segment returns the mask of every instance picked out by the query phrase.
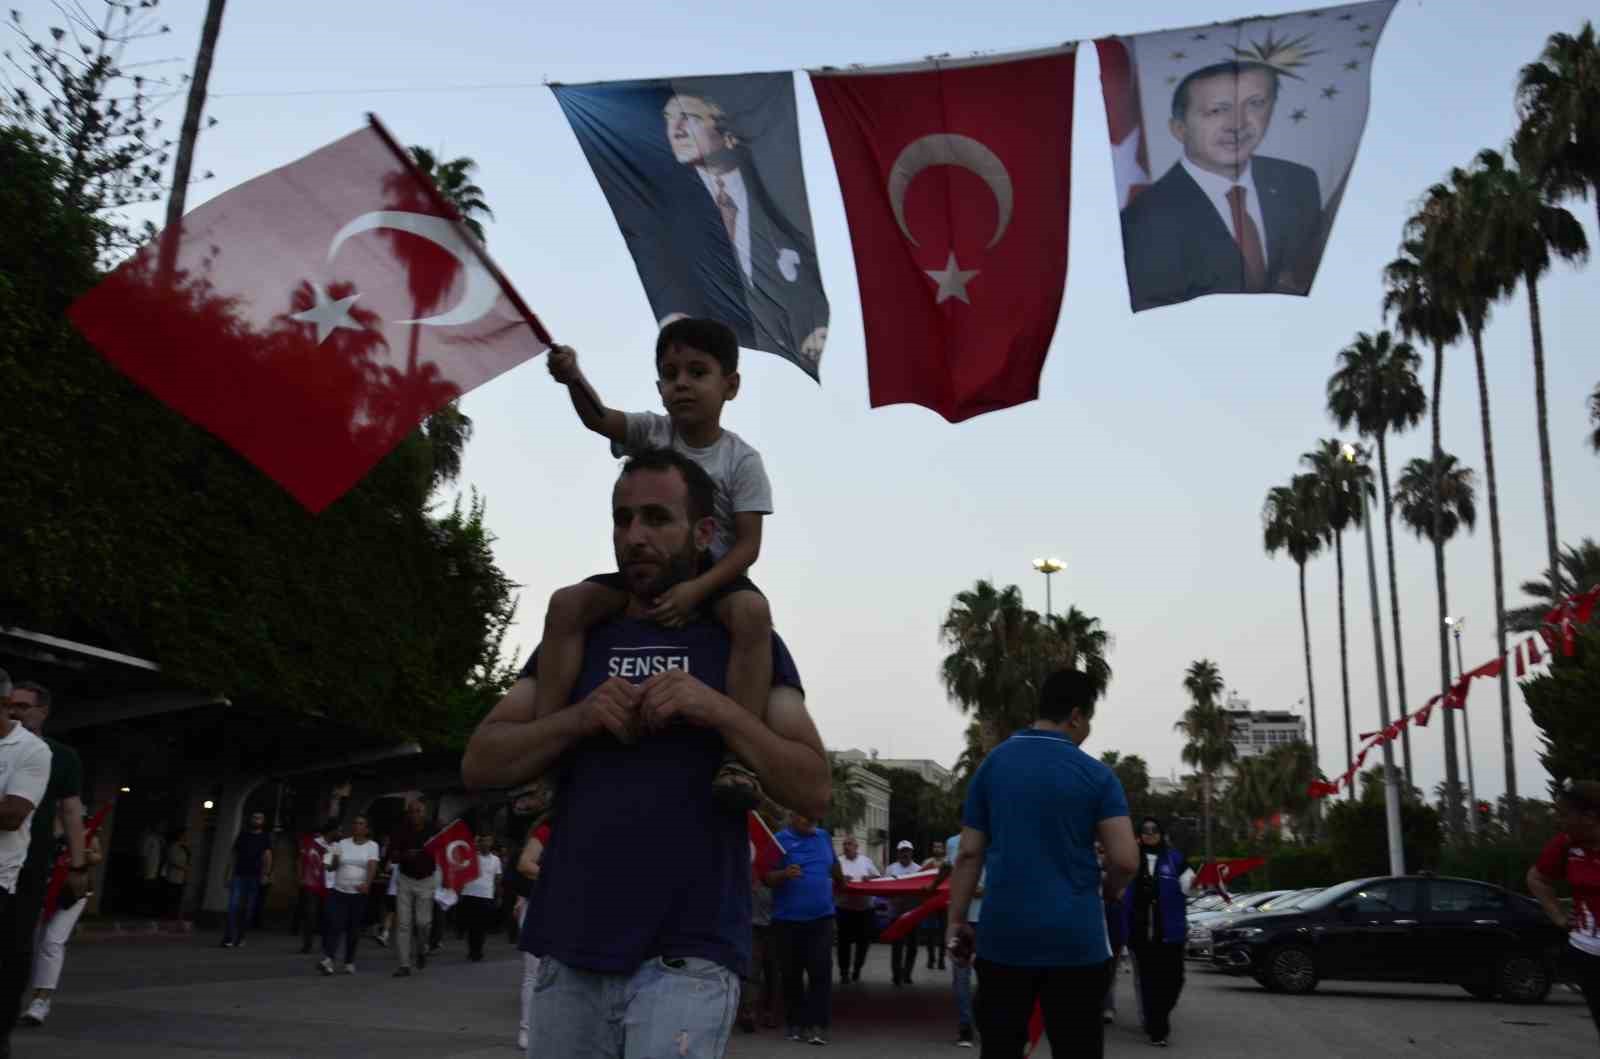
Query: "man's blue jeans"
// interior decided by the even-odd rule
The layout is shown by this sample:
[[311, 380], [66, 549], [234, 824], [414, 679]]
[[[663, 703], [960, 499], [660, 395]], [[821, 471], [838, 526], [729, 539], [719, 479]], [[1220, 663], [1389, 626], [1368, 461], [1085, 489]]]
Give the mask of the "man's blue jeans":
[[970, 963], [964, 966], [958, 962], [951, 963], [953, 991], [958, 1011], [958, 1026], [971, 1028], [975, 1025], [973, 1009], [971, 983], [973, 969]]
[[251, 922], [257, 904], [259, 900], [261, 883], [259, 879], [234, 877], [230, 886], [224, 942], [242, 943], [246, 926]]
[[739, 1000], [740, 980], [730, 969], [700, 958], [657, 958], [646, 961], [632, 974], [604, 974], [571, 967], [547, 956], [539, 963], [529, 1024], [538, 1027], [537, 1039], [531, 1033], [529, 1056], [560, 1056], [564, 1059], [651, 1059], [670, 1055], [684, 1059], [723, 1059]]

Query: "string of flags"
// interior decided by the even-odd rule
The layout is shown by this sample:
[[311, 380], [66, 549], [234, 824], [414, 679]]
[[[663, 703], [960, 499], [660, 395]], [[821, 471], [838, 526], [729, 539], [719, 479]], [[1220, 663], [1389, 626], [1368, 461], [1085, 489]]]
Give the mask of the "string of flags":
[[[1446, 692], [1431, 697], [1423, 707], [1380, 730], [1360, 734], [1361, 746], [1345, 771], [1331, 782], [1317, 778], [1310, 783], [1306, 792], [1313, 799], [1326, 798], [1352, 788], [1371, 751], [1397, 739], [1406, 725], [1427, 726], [1436, 707], [1461, 710], [1465, 708], [1471, 683], [1474, 679], [1499, 678], [1507, 664], [1507, 658], [1497, 657], [1463, 674]], [[1537, 633], [1516, 644], [1511, 653], [1516, 678], [1525, 676], [1530, 666], [1537, 666], [1544, 661], [1539, 645], [1541, 638], [1552, 655], [1559, 649], [1565, 657], [1575, 653], [1577, 629], [1590, 622], [1600, 601], [1600, 584], [1582, 593], [1567, 597], [1546, 612]]]

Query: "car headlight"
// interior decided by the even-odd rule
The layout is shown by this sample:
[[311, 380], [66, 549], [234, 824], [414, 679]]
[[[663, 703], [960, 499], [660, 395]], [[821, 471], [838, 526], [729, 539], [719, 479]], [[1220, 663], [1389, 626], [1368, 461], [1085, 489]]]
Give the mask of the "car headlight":
[[1266, 933], [1265, 928], [1254, 927], [1238, 928], [1234, 933], [1236, 937], [1243, 938], [1257, 937]]

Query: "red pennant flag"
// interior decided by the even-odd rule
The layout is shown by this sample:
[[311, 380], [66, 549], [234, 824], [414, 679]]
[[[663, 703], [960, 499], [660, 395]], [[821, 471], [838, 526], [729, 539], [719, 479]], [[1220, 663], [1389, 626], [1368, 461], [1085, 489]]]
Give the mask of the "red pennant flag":
[[1600, 603], [1600, 586], [1597, 586], [1574, 598], [1574, 619], [1577, 624], [1588, 624], [1592, 618], [1597, 607]]
[[747, 813], [747, 828], [751, 851], [752, 871], [759, 877], [776, 869], [784, 856], [784, 851], [763, 819], [753, 810]]
[[1204, 864], [1193, 880], [1194, 887], [1225, 887], [1229, 881], [1264, 865], [1266, 861], [1261, 857], [1251, 857], [1209, 862]]
[[1033, 400], [1062, 299], [1066, 272], [1074, 63], [1074, 49], [1068, 46], [1044, 52], [859, 71], [813, 71], [813, 86], [834, 156], [852, 239], [864, 318], [871, 406], [910, 403], [925, 406], [952, 422]]
[[1453, 684], [1443, 701], [1445, 708], [1456, 709], [1464, 709], [1470, 689], [1471, 674]]
[[1467, 679], [1499, 677], [1504, 667], [1504, 659], [1497, 658], [1474, 669], [1467, 674]]
[[1537, 639], [1530, 637], [1527, 643], [1528, 653], [1530, 664], [1537, 665], [1542, 663], [1542, 656], [1538, 646]]
[[479, 874], [479, 864], [472, 833], [463, 820], [458, 819], [425, 843], [425, 848], [433, 857], [441, 872], [441, 886], [459, 893], [466, 883], [473, 881]]
[[[219, 437], [316, 513], [344, 493], [424, 419], [445, 404], [544, 350], [548, 336], [437, 192], [375, 124], [216, 197], [186, 215], [179, 230], [162, 234], [75, 303], [68, 315], [108, 360], [169, 406]], [[177, 269], [165, 276], [159, 263], [165, 242]]]
[[1524, 651], [1523, 644], [1519, 642], [1514, 649], [1515, 659], [1515, 676], [1519, 679], [1525, 676], [1527, 667], [1524, 655]]

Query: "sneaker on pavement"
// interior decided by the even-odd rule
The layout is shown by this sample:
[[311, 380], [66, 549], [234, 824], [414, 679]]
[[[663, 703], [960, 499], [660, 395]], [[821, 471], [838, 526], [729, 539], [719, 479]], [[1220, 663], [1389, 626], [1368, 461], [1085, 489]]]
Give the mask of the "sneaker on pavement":
[[49, 1002], [37, 997], [30, 1004], [20, 1020], [22, 1024], [32, 1026], [41, 1026], [48, 1015], [49, 1007]]
[[810, 1045], [819, 1046], [823, 1046], [828, 1043], [824, 1029], [819, 1027], [813, 1027], [808, 1036], [807, 1041]]
[[221, 943], [221, 947], [226, 949], [235, 947], [235, 943], [230, 940], [225, 939]]
[[412, 972], [411, 968], [407, 966], [401, 966], [394, 971], [392, 977], [398, 978], [411, 976]]
[[971, 1026], [963, 1025], [958, 1028], [958, 1037], [956, 1043], [956, 1047], [970, 1048], [974, 1047], [974, 1034]]
[[802, 1032], [800, 1028], [796, 1026], [791, 1025], [786, 1028], [785, 1039], [791, 1041], [802, 1041]]
[[1110, 1024], [1114, 1022], [1115, 1018], [1115, 1010], [1111, 1008], [1108, 1008], [1103, 1011], [1103, 1023]]
[[517, 1047], [521, 1052], [526, 1053], [528, 1046], [528, 1036], [526, 1030], [519, 1030], [517, 1037]]
[[325, 957], [317, 963], [318, 971], [325, 976], [330, 976], [334, 974], [334, 966], [331, 959]]
[[386, 932], [380, 932], [374, 936], [373, 940], [381, 947], [387, 948], [388, 943], [388, 936]]
[[354, 963], [346, 963], [344, 966], [344, 972], [348, 975], [352, 975], [356, 974], [356, 969]]

